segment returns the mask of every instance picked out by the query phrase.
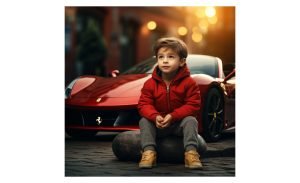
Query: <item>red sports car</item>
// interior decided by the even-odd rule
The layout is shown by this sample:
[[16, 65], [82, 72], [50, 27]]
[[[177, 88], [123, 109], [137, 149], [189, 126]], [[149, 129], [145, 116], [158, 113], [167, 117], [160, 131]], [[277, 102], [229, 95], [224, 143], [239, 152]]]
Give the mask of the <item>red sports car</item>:
[[[116, 77], [101, 77], [89, 75], [79, 77], [70, 83], [65, 90], [65, 126], [67, 134], [73, 137], [82, 137], [93, 136], [99, 131], [116, 131], [139, 130], [138, 122], [141, 118], [137, 110], [137, 105], [144, 82], [151, 77], [152, 72], [156, 64], [156, 59], [152, 57], [136, 65], [117, 76], [113, 74]], [[225, 77], [223, 70], [223, 65], [221, 59], [211, 56], [190, 54], [187, 59], [187, 64], [190, 70], [192, 78], [197, 82], [201, 92], [201, 109], [197, 118], [199, 122], [199, 133], [208, 141], [216, 141], [220, 139], [223, 131], [235, 126], [235, 69]]]

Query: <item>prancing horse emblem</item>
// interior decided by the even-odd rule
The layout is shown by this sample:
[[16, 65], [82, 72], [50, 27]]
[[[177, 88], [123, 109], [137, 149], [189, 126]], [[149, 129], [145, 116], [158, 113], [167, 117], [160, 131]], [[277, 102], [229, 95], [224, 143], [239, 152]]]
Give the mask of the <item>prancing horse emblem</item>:
[[96, 120], [98, 125], [100, 125], [102, 121], [102, 119], [99, 115], [98, 118]]

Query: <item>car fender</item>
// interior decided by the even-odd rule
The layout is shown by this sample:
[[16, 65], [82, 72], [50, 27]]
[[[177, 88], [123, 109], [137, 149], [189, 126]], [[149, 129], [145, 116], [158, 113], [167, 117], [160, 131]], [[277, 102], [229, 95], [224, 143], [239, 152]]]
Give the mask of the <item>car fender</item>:
[[101, 77], [93, 76], [82, 76], [78, 78], [73, 87], [71, 93], [71, 97], [91, 85], [97, 80], [101, 79]]

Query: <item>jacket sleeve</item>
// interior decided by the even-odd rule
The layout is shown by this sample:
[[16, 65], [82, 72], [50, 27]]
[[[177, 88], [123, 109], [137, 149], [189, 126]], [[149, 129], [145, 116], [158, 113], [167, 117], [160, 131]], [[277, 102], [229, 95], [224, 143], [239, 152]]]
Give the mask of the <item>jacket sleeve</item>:
[[151, 88], [151, 82], [154, 82], [150, 80], [149, 80], [147, 81], [146, 81], [141, 91], [141, 95], [137, 107], [139, 112], [141, 116], [146, 118], [151, 121], [154, 122], [156, 121], [156, 116], [160, 114], [159, 113], [155, 108], [154, 106], [153, 89], [153, 85]]
[[200, 109], [200, 105], [201, 99], [200, 94], [200, 90], [195, 81], [191, 79], [190, 79], [188, 83], [185, 87], [186, 91], [186, 97], [185, 95], [184, 105], [176, 109], [171, 113], [173, 121], [173, 122], [180, 121], [184, 118], [188, 116], [196, 116]]

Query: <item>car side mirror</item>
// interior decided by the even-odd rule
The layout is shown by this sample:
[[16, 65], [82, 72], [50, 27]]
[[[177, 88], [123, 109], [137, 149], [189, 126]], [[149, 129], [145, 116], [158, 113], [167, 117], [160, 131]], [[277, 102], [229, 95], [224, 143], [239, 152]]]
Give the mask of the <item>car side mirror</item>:
[[113, 70], [110, 75], [112, 76], [110, 77], [116, 77], [120, 74], [119, 70]]
[[230, 79], [235, 76], [235, 68], [224, 78], [223, 83], [225, 83]]

